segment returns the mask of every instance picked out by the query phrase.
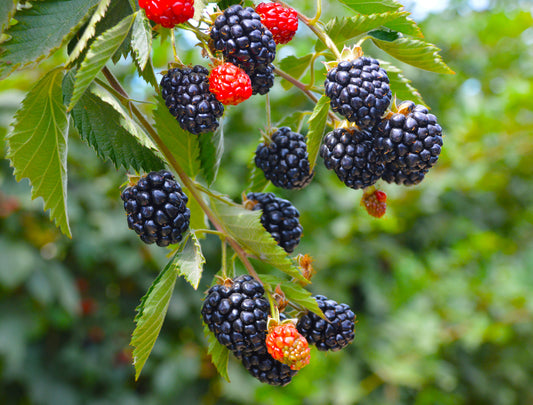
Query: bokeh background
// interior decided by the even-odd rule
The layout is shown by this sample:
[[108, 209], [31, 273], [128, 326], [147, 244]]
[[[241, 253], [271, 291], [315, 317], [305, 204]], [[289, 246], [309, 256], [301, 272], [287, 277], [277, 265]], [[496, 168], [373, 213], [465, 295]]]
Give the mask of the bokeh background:
[[[69, 210], [73, 239], [66, 238], [50, 223], [40, 200], [31, 201], [28, 181], [14, 182], [8, 160], [0, 160], [0, 403], [57, 405], [158, 404], [451, 404], [484, 404], [507, 405], [533, 403], [533, 6], [531, 1], [474, 1], [452, 0], [445, 2], [406, 2], [429, 41], [437, 44], [456, 75], [438, 75], [401, 65], [437, 116], [446, 133], [443, 155], [422, 184], [411, 188], [380, 184], [389, 197], [388, 213], [383, 220], [372, 219], [359, 204], [361, 192], [347, 189], [320, 164], [314, 182], [301, 192], [274, 190], [298, 206], [305, 234], [297, 252], [312, 254], [318, 271], [310, 290], [349, 304], [357, 314], [356, 341], [342, 352], [326, 354], [312, 350], [312, 362], [286, 388], [274, 388], [258, 383], [234, 360], [229, 361], [230, 384], [220, 378], [208, 360], [199, 311], [202, 297], [220, 263], [219, 241], [210, 237], [202, 242], [207, 263], [199, 291], [179, 279], [159, 338], [138, 382], [134, 383], [129, 342], [136, 305], [167, 260], [162, 249], [144, 245], [127, 227], [119, 196], [126, 173], [101, 160], [72, 132], [69, 142]], [[239, 200], [249, 172], [249, 164], [265, 122], [264, 98], [255, 95], [249, 102], [228, 109], [225, 119], [225, 155], [215, 188]], [[45, 62], [34, 69], [20, 72], [0, 82], [0, 140], [5, 136], [10, 120], [23, 96], [52, 62]], [[279, 122], [292, 112], [312, 109], [312, 105], [295, 90], [285, 91], [278, 82], [271, 93], [273, 122]], [[137, 99], [153, 95], [135, 76], [130, 61], [123, 61], [113, 69]], [[278, 58], [288, 54], [305, 55], [315, 42], [303, 26], [290, 46], [281, 50]], [[185, 35], [177, 39], [185, 61], [200, 62], [199, 52]], [[161, 70], [172, 57], [165, 48], [157, 44], [153, 63]], [[324, 16], [343, 14], [343, 6], [329, 1]], [[314, 4], [300, 0], [291, 4], [312, 16]], [[374, 57], [386, 57], [373, 47], [364, 50]], [[59, 53], [52, 63], [63, 60]]]

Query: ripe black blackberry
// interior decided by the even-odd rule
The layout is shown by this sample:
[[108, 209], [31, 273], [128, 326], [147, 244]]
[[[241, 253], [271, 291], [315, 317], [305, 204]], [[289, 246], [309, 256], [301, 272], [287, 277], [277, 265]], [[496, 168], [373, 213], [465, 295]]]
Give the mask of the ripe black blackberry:
[[443, 144], [442, 135], [442, 129], [438, 123], [435, 115], [429, 113], [428, 109], [422, 105], [417, 105], [411, 101], [405, 101], [398, 106], [398, 112], [381, 121], [374, 130], [375, 137], [380, 140], [377, 144], [385, 152], [386, 166], [381, 178], [390, 183], [394, 182], [408, 186], [420, 183], [428, 171], [437, 162]]
[[380, 65], [378, 61], [372, 58], [362, 56], [350, 61], [340, 61], [336, 67], [329, 70], [324, 85], [326, 94], [331, 100], [331, 109], [343, 116], [349, 121], [354, 122], [362, 129], [372, 128], [378, 122], [389, 106], [392, 96], [386, 71]]
[[297, 374], [297, 370], [293, 370], [288, 366], [272, 358], [272, 356], [267, 352], [262, 354], [254, 353], [242, 357], [242, 362], [246, 370], [260, 381], [271, 385], [280, 386], [284, 386], [290, 383], [293, 376]]
[[261, 65], [257, 66], [253, 73], [249, 73], [250, 78], [252, 86], [252, 95], [258, 94], [263, 95], [267, 94], [274, 84], [273, 64], [267, 65]]
[[210, 288], [204, 301], [201, 312], [205, 323], [214, 334], [218, 341], [230, 349], [238, 359], [254, 352], [262, 353], [266, 352], [266, 346], [264, 350], [267, 328], [267, 322], [270, 311], [269, 302], [265, 299], [263, 286], [249, 275], [243, 275], [220, 285], [215, 285]]
[[288, 189], [300, 189], [309, 184], [313, 176], [313, 172], [310, 171], [310, 166], [305, 139], [303, 135], [291, 131], [289, 127], [282, 127], [272, 134], [269, 141], [261, 143], [257, 146], [255, 157], [255, 165], [264, 172], [266, 178], [272, 182], [277, 187]]
[[190, 210], [186, 206], [188, 199], [170, 172], [163, 170], [158, 172], [152, 172], [138, 180], [137, 184], [126, 188], [121, 194], [121, 198], [124, 202], [124, 208], [127, 213], [127, 220], [129, 228], [135, 231], [145, 243], [150, 244], [155, 243], [162, 247], [180, 242], [190, 223]]
[[272, 34], [261, 22], [261, 17], [250, 7], [243, 8], [241, 5], [236, 4], [229, 7], [221, 15], [217, 17], [211, 30], [210, 35], [212, 39], [216, 50], [222, 51], [224, 59], [242, 68], [250, 75], [260, 66], [266, 66], [274, 61], [276, 50], [276, 46]]
[[204, 66], [197, 65], [192, 68], [174, 68], [169, 70], [163, 77], [161, 81], [161, 93], [166, 105], [173, 116], [175, 116], [181, 128], [195, 134], [210, 132], [215, 131], [219, 124], [217, 118], [221, 117], [224, 110], [223, 106], [209, 90], [208, 70]]
[[329, 350], [333, 351], [337, 351], [343, 348], [353, 341], [355, 336], [355, 315], [347, 304], [340, 304], [322, 295], [318, 295], [314, 297], [319, 307], [323, 312], [328, 321], [309, 311], [301, 317], [297, 324], [298, 331], [307, 339], [310, 344], [315, 344], [318, 350], [325, 351]]
[[303, 229], [299, 222], [299, 211], [287, 200], [276, 197], [273, 193], [250, 193], [246, 196], [247, 202], [244, 204], [252, 210], [262, 210], [261, 222], [264, 227], [287, 253], [291, 253], [299, 243]]
[[375, 147], [375, 142], [371, 133], [365, 130], [358, 130], [354, 127], [350, 128], [338, 128], [326, 135], [319, 151], [320, 155], [324, 160], [326, 168], [330, 170], [334, 170], [340, 180], [349, 187], [355, 189], [361, 189], [375, 184], [380, 178], [384, 171], [383, 158], [381, 151]]

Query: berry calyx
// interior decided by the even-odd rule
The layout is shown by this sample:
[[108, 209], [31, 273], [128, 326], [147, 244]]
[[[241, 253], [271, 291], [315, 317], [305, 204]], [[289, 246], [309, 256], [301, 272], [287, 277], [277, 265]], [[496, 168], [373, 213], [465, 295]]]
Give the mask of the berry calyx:
[[310, 358], [310, 350], [306, 338], [299, 333], [294, 324], [289, 321], [286, 323], [279, 324], [270, 327], [266, 338], [266, 342], [268, 353], [276, 360], [287, 365], [293, 370], [298, 370], [309, 364]]
[[222, 104], [227, 105], [236, 105], [248, 99], [252, 94], [252, 86], [250, 78], [244, 71], [244, 70], [228, 62], [215, 67], [209, 74], [209, 89]]
[[361, 201], [361, 205], [364, 205], [368, 213], [369, 214], [374, 217], [379, 218], [383, 217], [386, 212], [387, 205], [386, 204], [387, 196], [385, 192], [378, 190], [373, 189], [373, 188], [364, 191]]
[[173, 28], [174, 26], [185, 22], [194, 16], [194, 0], [139, 0], [139, 7], [144, 9], [148, 18], [166, 28]]
[[289, 7], [285, 7], [276, 3], [260, 3], [255, 10], [261, 17], [261, 21], [272, 33], [274, 41], [278, 44], [286, 44], [293, 38], [298, 28], [298, 16], [296, 11]]

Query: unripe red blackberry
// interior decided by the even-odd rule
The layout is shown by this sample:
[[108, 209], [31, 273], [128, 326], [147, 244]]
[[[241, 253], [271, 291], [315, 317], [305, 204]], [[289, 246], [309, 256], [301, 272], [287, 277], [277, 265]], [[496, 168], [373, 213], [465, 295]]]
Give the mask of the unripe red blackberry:
[[262, 210], [261, 221], [262, 225], [272, 236], [276, 241], [287, 253], [291, 253], [299, 243], [303, 229], [299, 222], [299, 211], [287, 200], [276, 197], [273, 193], [250, 193], [246, 196], [247, 200], [244, 206], [249, 207], [253, 210]]
[[158, 172], [151, 172], [147, 176], [140, 178], [136, 185], [124, 189], [121, 195], [127, 215], [127, 220], [129, 228], [135, 231], [145, 243], [150, 244], [155, 243], [162, 247], [180, 242], [190, 223], [190, 210], [186, 206], [188, 199], [170, 172], [163, 170]]
[[194, 0], [139, 0], [139, 7], [145, 9], [146, 14], [149, 19], [167, 28], [172, 28], [176, 25], [185, 22], [194, 16]]
[[240, 68], [228, 62], [213, 68], [209, 75], [210, 90], [223, 105], [236, 105], [248, 99], [252, 94], [252, 87], [250, 77]]
[[268, 315], [270, 311], [270, 307], [264, 295], [264, 288], [259, 282], [248, 275], [242, 275], [233, 280], [229, 280], [223, 284], [214, 285], [209, 290], [203, 304], [201, 312], [205, 323], [219, 341], [233, 352], [237, 358], [242, 358], [246, 354], [257, 352], [266, 352], [264, 341], [266, 339]]
[[304, 136], [298, 133], [292, 132], [289, 127], [282, 127], [272, 134], [269, 141], [268, 140], [259, 144], [256, 150], [255, 159], [255, 165], [264, 172], [266, 178], [272, 182], [277, 187], [288, 189], [301, 189], [310, 183], [313, 177], [313, 172], [310, 171], [310, 164], [307, 151], [307, 147]]
[[285, 7], [277, 3], [261, 3], [256, 6], [256, 11], [261, 17], [262, 23], [272, 32], [274, 41], [278, 44], [286, 44], [293, 38], [298, 28], [298, 16], [296, 11], [289, 7]]
[[368, 129], [377, 124], [389, 106], [392, 96], [386, 71], [380, 67], [379, 62], [373, 58], [362, 56], [352, 60], [339, 62], [337, 66], [329, 70], [324, 85], [326, 96], [330, 97], [332, 110], [344, 116], [348, 121], [355, 122], [360, 129]]
[[386, 165], [382, 177], [386, 182], [401, 184], [408, 186], [420, 183], [429, 169], [437, 162], [443, 144], [442, 135], [442, 129], [438, 123], [435, 115], [431, 114], [425, 106], [416, 104], [411, 101], [405, 101], [398, 106], [398, 112], [382, 120], [374, 130], [377, 146], [385, 152]]
[[312, 312], [308, 312], [301, 317], [297, 324], [298, 331], [308, 340], [309, 344], [315, 344], [318, 350], [324, 351], [328, 350], [335, 351], [339, 350], [345, 347], [354, 340], [355, 334], [355, 315], [347, 304], [340, 304], [322, 295], [318, 295], [314, 297], [319, 307], [323, 312], [327, 320], [325, 320]]
[[192, 68], [174, 68], [169, 70], [163, 77], [161, 81], [161, 93], [166, 105], [169, 109], [170, 113], [175, 116], [181, 128], [195, 134], [210, 132], [215, 131], [219, 124], [217, 118], [221, 117], [224, 110], [223, 106], [209, 90], [209, 71], [203, 66], [197, 65]]
[[354, 127], [349, 128], [338, 128], [326, 135], [320, 149], [320, 155], [324, 160], [326, 168], [330, 170], [334, 170], [340, 180], [349, 187], [355, 189], [361, 189], [375, 184], [380, 178], [384, 171], [383, 158], [381, 152], [374, 147], [375, 142], [371, 133], [365, 130], [358, 130]]

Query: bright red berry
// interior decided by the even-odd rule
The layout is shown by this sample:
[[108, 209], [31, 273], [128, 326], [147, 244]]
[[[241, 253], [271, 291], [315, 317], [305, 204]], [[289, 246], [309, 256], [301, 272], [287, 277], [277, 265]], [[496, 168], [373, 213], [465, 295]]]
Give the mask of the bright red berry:
[[371, 190], [364, 193], [360, 204], [364, 205], [368, 213], [373, 216], [377, 218], [381, 218], [386, 212], [386, 204], [387, 196], [385, 192], [378, 190]]
[[278, 44], [286, 44], [293, 38], [298, 28], [298, 18], [297, 13], [294, 9], [275, 3], [260, 3], [255, 10], [261, 17], [262, 23], [272, 32], [274, 41]]
[[193, 9], [194, 0], [139, 0], [139, 6], [144, 9], [148, 18], [153, 21], [167, 28], [172, 28], [176, 25], [185, 22], [194, 16], [194, 7]]
[[244, 70], [229, 62], [220, 65], [214, 68], [209, 75], [209, 89], [222, 104], [229, 105], [236, 105], [249, 98], [252, 94], [251, 80]]
[[276, 360], [287, 365], [293, 370], [299, 370], [309, 363], [310, 359], [310, 350], [306, 338], [299, 333], [294, 324], [290, 323], [283, 323], [270, 328], [266, 338], [267, 349], [270, 355]]

